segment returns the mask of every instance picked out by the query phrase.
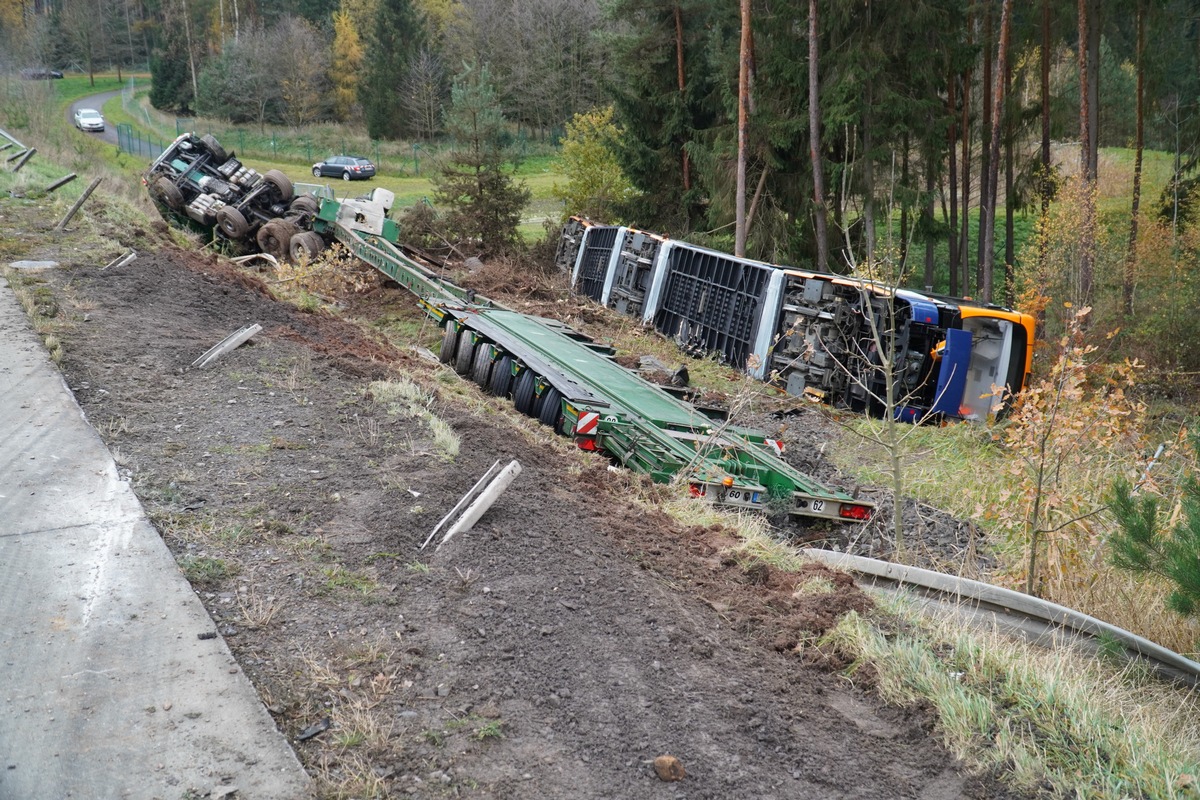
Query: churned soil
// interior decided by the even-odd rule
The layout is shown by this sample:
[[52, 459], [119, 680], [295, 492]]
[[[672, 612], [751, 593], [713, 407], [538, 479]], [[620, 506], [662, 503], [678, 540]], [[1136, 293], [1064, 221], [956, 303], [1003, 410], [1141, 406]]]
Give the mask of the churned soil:
[[[321, 797], [708, 798], [977, 798], [1014, 796], [986, 776], [970, 776], [942, 745], [929, 709], [888, 707], [875, 696], [869, 669], [853, 669], [811, 643], [849, 610], [868, 613], [873, 602], [848, 576], [813, 564], [794, 574], [736, 557], [733, 534], [719, 527], [681, 524], [654, 506], [664, 490], [571, 447], [501, 401], [484, 395], [418, 347], [438, 340], [406, 292], [377, 283], [336, 314], [305, 312], [275, 298], [262, 276], [219, 259], [167, 247], [106, 270], [76, 250], [61, 253], [62, 267], [40, 275], [56, 293], [64, 378], [108, 446], [265, 703], [313, 776]], [[472, 531], [420, 549], [440, 519], [493, 463], [516, 459], [523, 471]], [[188, 365], [229, 333], [254, 322], [262, 332], [202, 370]], [[447, 422], [462, 443], [452, 458], [430, 417]], [[394, 386], [422, 389], [396, 402]]]

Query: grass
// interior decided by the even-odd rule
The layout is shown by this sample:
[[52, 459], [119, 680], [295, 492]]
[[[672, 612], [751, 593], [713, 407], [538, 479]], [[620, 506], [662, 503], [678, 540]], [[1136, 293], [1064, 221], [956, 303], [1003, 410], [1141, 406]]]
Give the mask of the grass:
[[237, 574], [237, 567], [220, 558], [187, 554], [178, 559], [178, 565], [189, 582], [195, 586], [210, 587], [233, 575]]
[[462, 441], [451, 425], [433, 413], [434, 396], [409, 378], [400, 377], [391, 380], [373, 382], [368, 389], [374, 402], [382, 406], [389, 415], [400, 415], [424, 420], [429, 427], [431, 436], [430, 443], [433, 452], [445, 460], [452, 461], [458, 456]]
[[898, 619], [869, 620], [851, 612], [817, 647], [837, 651], [854, 662], [844, 674], [850, 679], [869, 664], [885, 698], [901, 706], [925, 699], [939, 712], [941, 734], [948, 747], [977, 771], [991, 772], [1021, 789], [1063, 797], [1070, 796], [1117, 800], [1128, 797], [1198, 797], [1196, 765], [1200, 763], [1200, 705], [1195, 694], [1168, 688], [1151, 679], [1135, 663], [1118, 670], [1064, 647], [1048, 650], [999, 636], [928, 624], [901, 603], [890, 610]]

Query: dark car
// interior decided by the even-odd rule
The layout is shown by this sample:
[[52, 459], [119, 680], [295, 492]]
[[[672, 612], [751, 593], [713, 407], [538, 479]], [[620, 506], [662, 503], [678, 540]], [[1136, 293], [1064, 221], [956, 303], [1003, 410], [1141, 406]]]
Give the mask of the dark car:
[[21, 70], [21, 78], [28, 80], [53, 79], [62, 79], [64, 76], [62, 71], [43, 68], [28, 68]]
[[312, 168], [312, 174], [316, 177], [339, 177], [347, 181], [359, 179], [371, 179], [376, 173], [376, 169], [373, 163], [365, 158], [354, 156], [332, 156], [321, 162], [314, 164]]

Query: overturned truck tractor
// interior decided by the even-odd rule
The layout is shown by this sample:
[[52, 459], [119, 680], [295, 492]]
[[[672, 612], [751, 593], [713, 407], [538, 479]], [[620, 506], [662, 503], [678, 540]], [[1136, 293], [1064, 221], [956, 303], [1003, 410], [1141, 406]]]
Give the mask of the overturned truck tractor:
[[731, 425], [722, 413], [697, 408], [678, 393], [648, 382], [616, 363], [612, 348], [595, 342], [561, 323], [508, 310], [435, 274], [403, 251], [398, 224], [388, 216], [395, 196], [377, 187], [368, 197], [348, 201], [310, 194], [293, 197], [293, 186], [281, 173], [260, 175], [223, 151], [212, 138], [185, 134], [152, 163], [143, 180], [167, 221], [204, 232], [236, 249], [302, 257], [337, 242], [416, 296], [421, 307], [443, 327], [440, 360], [493, 396], [511, 398], [517, 410], [540, 421], [584, 450], [602, 453], [618, 463], [662, 482], [677, 481], [692, 494], [732, 508], [836, 521], [863, 522], [870, 518], [874, 504], [822, 485], [782, 460], [782, 444], [755, 431]]

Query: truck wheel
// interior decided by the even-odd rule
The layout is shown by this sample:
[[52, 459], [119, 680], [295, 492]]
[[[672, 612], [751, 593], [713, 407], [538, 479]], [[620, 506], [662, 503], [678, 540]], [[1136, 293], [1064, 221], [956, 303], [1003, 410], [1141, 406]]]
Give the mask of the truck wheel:
[[562, 415], [561, 406], [562, 394], [556, 389], [552, 387], [546, 390], [541, 399], [539, 414], [539, 420], [542, 424], [552, 427], [556, 433], [561, 433], [561, 423]]
[[228, 159], [228, 154], [213, 135], [206, 134], [201, 137], [201, 141], [211, 153], [217, 165], [224, 164]]
[[474, 334], [471, 330], [464, 328], [459, 332], [458, 345], [454, 365], [455, 369], [457, 373], [464, 376], [468, 374], [472, 363], [475, 352]]
[[456, 322], [452, 320], [445, 325], [443, 337], [439, 353], [439, 360], [443, 363], [450, 364], [454, 359], [457, 343], [458, 329]]
[[153, 185], [155, 197], [167, 206], [173, 210], [178, 210], [182, 208], [184, 204], [184, 199], [181, 190], [166, 177], [159, 177]]
[[316, 198], [310, 195], [302, 195], [294, 199], [289, 208], [292, 211], [300, 211], [308, 213], [315, 216], [319, 210], [319, 203]]
[[515, 407], [519, 412], [528, 416], [534, 416], [534, 406], [536, 399], [536, 387], [537, 377], [530, 369], [526, 369], [518, 376], [513, 394]]
[[274, 187], [279, 197], [279, 201], [283, 203], [288, 203], [293, 197], [294, 192], [291, 180], [281, 171], [272, 169], [263, 174], [263, 178], [266, 182]]
[[324, 248], [325, 243], [320, 235], [312, 231], [307, 231], [293, 236], [289, 244], [289, 256], [292, 261], [298, 263], [315, 259]]
[[294, 227], [284, 220], [278, 218], [269, 221], [260, 228], [257, 234], [256, 241], [263, 252], [278, 258], [284, 258], [289, 254], [291, 239], [295, 232]]
[[481, 389], [487, 389], [489, 385], [492, 362], [492, 347], [485, 343], [481, 343], [477, 346], [471, 369], [471, 378]]
[[493, 367], [489, 384], [489, 391], [492, 396], [503, 397], [509, 394], [512, 383], [512, 371], [513, 360], [511, 356], [503, 355]]
[[224, 206], [218, 210], [216, 216], [217, 226], [227, 237], [233, 240], [241, 240], [249, 232], [249, 225], [243, 214], [237, 209], [231, 206]]

